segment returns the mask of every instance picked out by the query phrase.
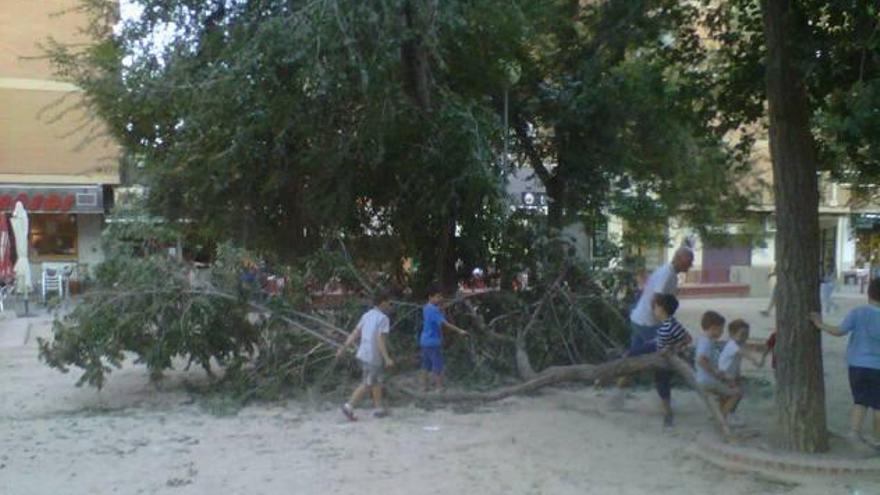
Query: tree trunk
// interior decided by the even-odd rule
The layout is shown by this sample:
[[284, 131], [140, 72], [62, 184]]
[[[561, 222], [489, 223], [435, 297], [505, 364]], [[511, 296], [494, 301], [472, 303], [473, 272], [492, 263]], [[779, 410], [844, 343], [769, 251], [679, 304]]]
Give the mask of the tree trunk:
[[[560, 229], [563, 227], [564, 219], [564, 201], [566, 185], [560, 178], [558, 169], [554, 174], [552, 179], [545, 183], [545, 189], [547, 194], [548, 204], [548, 225]], [[562, 166], [562, 163], [557, 166]]]
[[454, 294], [458, 287], [458, 276], [455, 265], [457, 260], [457, 254], [455, 234], [456, 226], [456, 215], [452, 212], [444, 222], [443, 229], [440, 236], [438, 250], [437, 276], [446, 294]]
[[769, 135], [774, 177], [774, 187], [777, 222], [776, 245], [776, 270], [778, 275], [777, 334], [778, 367], [776, 373], [777, 390], [776, 394], [780, 448], [802, 452], [820, 452], [828, 450], [820, 332], [808, 321], [808, 312], [818, 311], [819, 257], [818, 189], [815, 145], [809, 123], [810, 116], [807, 95], [794, 53], [792, 42], [799, 27], [794, 25], [790, 0], [761, 0], [765, 38], [768, 51], [766, 81], [770, 122]]
[[528, 380], [517, 384], [484, 392], [463, 392], [421, 393], [394, 382], [390, 384], [393, 389], [410, 397], [429, 402], [451, 403], [470, 402], [487, 402], [500, 400], [512, 396], [534, 392], [544, 387], [562, 383], [576, 381], [590, 383], [608, 381], [616, 377], [641, 372], [662, 369], [671, 369], [680, 375], [700, 396], [709, 411], [724, 439], [729, 439], [732, 435], [716, 401], [709, 397], [697, 386], [692, 369], [683, 359], [675, 355], [664, 356], [658, 353], [619, 359], [597, 365], [577, 365], [554, 367], [547, 369]]
[[[405, 34], [401, 47], [401, 59], [404, 72], [404, 87], [422, 112], [430, 112], [432, 108], [430, 86], [430, 69], [428, 55], [424, 42], [424, 37], [421, 31], [423, 23], [419, 22], [419, 7], [413, 4], [414, 0], [409, 0], [403, 3], [403, 11]], [[433, 20], [435, 5], [431, 3], [428, 15]]]

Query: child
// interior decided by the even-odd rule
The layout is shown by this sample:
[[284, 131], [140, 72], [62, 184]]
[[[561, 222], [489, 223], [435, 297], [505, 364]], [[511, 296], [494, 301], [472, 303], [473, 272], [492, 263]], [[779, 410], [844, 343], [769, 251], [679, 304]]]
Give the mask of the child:
[[[834, 336], [850, 335], [847, 350], [847, 361], [849, 368], [849, 378], [854, 404], [851, 414], [851, 428], [849, 434], [849, 439], [857, 443], [864, 442], [880, 449], [880, 279], [875, 279], [870, 282], [868, 289], [868, 304], [857, 307], [848, 313], [839, 327], [823, 323], [820, 314], [811, 313], [810, 318], [816, 327]], [[873, 439], [861, 436], [861, 427], [868, 408], [873, 410]]]
[[[679, 305], [677, 298], [670, 294], [657, 293], [654, 297], [652, 308], [653, 314], [661, 324], [657, 331], [656, 346], [656, 351], [663, 353], [675, 352], [688, 345], [691, 341], [690, 335], [678, 321], [673, 316]], [[660, 370], [655, 373], [655, 386], [661, 401], [664, 417], [663, 423], [664, 427], [672, 427], [674, 423], [674, 418], [671, 406], [671, 384], [672, 372], [668, 370]]]
[[697, 338], [695, 356], [696, 381], [703, 391], [718, 396], [721, 411], [725, 418], [729, 415], [741, 397], [741, 392], [736, 386], [735, 382], [726, 377], [718, 368], [718, 354], [716, 350], [719, 338], [723, 333], [725, 321], [724, 317], [714, 311], [708, 311], [703, 314], [701, 325], [703, 333]]
[[442, 353], [443, 336], [441, 331], [444, 327], [457, 332], [462, 335], [467, 335], [466, 331], [448, 322], [439, 307], [443, 299], [442, 289], [439, 284], [432, 284], [428, 290], [428, 301], [423, 308], [423, 325], [420, 337], [421, 361], [421, 369], [420, 378], [424, 392], [428, 392], [428, 375], [432, 375], [436, 389], [441, 390], [443, 386], [444, 359]]
[[353, 392], [348, 402], [342, 406], [342, 412], [351, 421], [357, 421], [353, 409], [366, 393], [370, 389], [375, 409], [374, 416], [379, 418], [387, 416], [388, 412], [382, 402], [382, 384], [384, 380], [384, 368], [393, 368], [394, 362], [389, 355], [386, 337], [390, 330], [388, 315], [391, 309], [391, 296], [389, 292], [381, 291], [375, 295], [373, 301], [374, 307], [362, 315], [357, 325], [344, 344], [337, 352], [337, 358], [341, 357], [345, 351], [356, 339], [360, 338], [360, 343], [356, 355], [362, 366], [363, 376], [363, 382]]
[[[743, 347], [749, 338], [750, 330], [749, 324], [740, 318], [731, 322], [728, 326], [728, 333], [730, 338], [724, 346], [719, 356], [719, 369], [728, 382], [733, 382], [738, 389], [742, 392], [741, 362], [744, 356], [756, 366], [761, 364]], [[743, 395], [741, 395], [734, 403], [727, 418], [728, 423], [732, 426], [737, 426], [742, 423], [734, 416], [734, 412]]]

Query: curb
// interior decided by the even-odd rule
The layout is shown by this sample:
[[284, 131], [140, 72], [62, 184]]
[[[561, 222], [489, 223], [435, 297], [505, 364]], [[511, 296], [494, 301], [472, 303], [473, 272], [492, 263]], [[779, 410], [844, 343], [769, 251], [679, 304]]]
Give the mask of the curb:
[[812, 458], [782, 453], [774, 453], [754, 448], [735, 446], [725, 444], [702, 437], [696, 443], [696, 449], [707, 461], [726, 469], [755, 472], [773, 477], [790, 479], [796, 475], [840, 475], [859, 476], [870, 475], [876, 479], [880, 476], [880, 456], [862, 460], [855, 459]]

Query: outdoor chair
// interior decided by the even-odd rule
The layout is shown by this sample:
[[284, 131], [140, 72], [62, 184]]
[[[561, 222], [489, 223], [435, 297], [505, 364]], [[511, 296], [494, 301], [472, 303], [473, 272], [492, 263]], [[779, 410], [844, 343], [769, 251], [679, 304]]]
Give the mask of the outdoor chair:
[[5, 302], [6, 298], [10, 296], [14, 291], [14, 284], [10, 283], [6, 283], [0, 287], [0, 313], [5, 312]]
[[42, 272], [41, 293], [41, 298], [44, 305], [46, 304], [48, 295], [52, 292], [57, 292], [59, 299], [63, 298], [64, 292], [64, 282], [61, 270], [50, 268], [44, 268]]

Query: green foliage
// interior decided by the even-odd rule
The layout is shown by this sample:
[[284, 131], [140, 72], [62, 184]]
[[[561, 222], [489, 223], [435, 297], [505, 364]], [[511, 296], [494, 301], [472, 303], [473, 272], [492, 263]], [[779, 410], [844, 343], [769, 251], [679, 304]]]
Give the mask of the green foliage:
[[176, 360], [185, 359], [187, 366], [194, 363], [211, 373], [212, 362], [231, 369], [241, 366], [255, 348], [257, 330], [246, 318], [246, 307], [239, 301], [193, 290], [192, 283], [183, 274], [187, 273], [186, 267], [162, 254], [133, 257], [118, 253], [97, 267], [92, 288], [70, 314], [55, 322], [53, 340], [39, 339], [40, 356], [47, 364], [62, 371], [74, 366], [85, 370], [78, 383], [102, 387], [113, 367], [119, 368], [127, 358], [145, 365], [154, 379], [159, 379], [165, 370], [173, 368]]
[[[876, 110], [880, 105], [877, 88], [880, 83], [880, 18], [876, 2], [857, 0], [836, 0], [830, 1], [805, 0], [791, 3], [797, 29], [792, 45], [796, 50], [796, 61], [803, 74], [812, 114], [813, 134], [819, 148], [819, 167], [831, 171], [834, 177], [853, 184], [855, 190], [869, 196], [877, 193], [871, 185], [880, 180], [877, 145], [878, 132]], [[747, 133], [756, 130], [751, 124], [760, 123], [764, 115], [765, 87], [763, 62], [765, 52], [760, 3], [756, 0], [734, 0], [726, 2], [706, 2], [708, 35], [719, 45], [714, 60], [719, 69], [716, 90], [719, 96], [719, 115], [722, 129], [738, 129]]]
[[513, 120], [520, 153], [536, 171], [551, 197], [551, 223], [559, 227], [580, 216], [593, 216], [606, 209], [622, 217], [637, 231], [664, 231], [656, 228], [671, 216], [682, 215], [696, 227], [719, 224], [743, 214], [748, 200], [741, 190], [726, 186], [740, 178], [748, 166], [743, 155], [728, 147], [721, 132], [716, 131], [717, 104], [711, 91], [714, 70], [709, 51], [699, 40], [697, 30], [701, 11], [697, 5], [671, 1], [612, 1], [583, 4], [559, 2], [541, 13], [534, 37], [526, 42], [519, 56], [525, 74], [512, 93]]
[[89, 30], [96, 43], [83, 47], [48, 46], [60, 74], [82, 86], [89, 102], [141, 168], [134, 174], [150, 186], [150, 211], [170, 220], [188, 218], [185, 235], [206, 239], [206, 245], [227, 240], [285, 262], [318, 252], [341, 234], [354, 247], [367, 237], [387, 236], [383, 264], [411, 257], [418, 263], [417, 286], [439, 277], [448, 283], [450, 267], [461, 259], [467, 267], [485, 263], [503, 241], [508, 222], [501, 164], [503, 90], [509, 90], [515, 151], [532, 165], [551, 196], [551, 225], [558, 227], [577, 218], [594, 218], [609, 208], [622, 214], [639, 231], [665, 216], [682, 212], [697, 225], [718, 222], [741, 211], [745, 200], [730, 188], [708, 189], [701, 184], [729, 184], [741, 164], [711, 125], [718, 116], [708, 90], [713, 81], [709, 58], [697, 35], [698, 7], [670, 0], [588, 2], [480, 0], [476, 1], [372, 0], [360, 2], [290, 2], [278, 0], [196, 3], [185, 0], [138, 0], [141, 14], [111, 31], [113, 1], [83, 0], [94, 21]]

